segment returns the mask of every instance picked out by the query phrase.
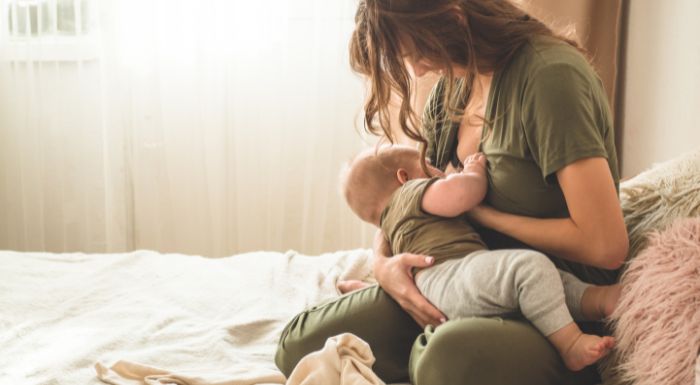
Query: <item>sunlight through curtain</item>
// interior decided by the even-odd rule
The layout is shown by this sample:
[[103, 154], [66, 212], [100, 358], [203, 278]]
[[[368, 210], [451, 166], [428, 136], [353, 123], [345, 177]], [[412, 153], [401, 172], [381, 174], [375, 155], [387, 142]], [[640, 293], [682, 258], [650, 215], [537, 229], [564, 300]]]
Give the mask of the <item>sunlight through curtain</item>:
[[372, 230], [354, 217], [338, 193], [337, 175], [342, 163], [365, 145], [358, 131], [364, 94], [362, 81], [349, 70], [347, 47], [353, 25], [355, 1], [297, 0], [248, 1], [230, 0], [0, 0], [0, 249], [62, 251], [111, 252], [140, 249], [222, 256], [250, 250], [296, 250], [309, 253], [370, 246]]

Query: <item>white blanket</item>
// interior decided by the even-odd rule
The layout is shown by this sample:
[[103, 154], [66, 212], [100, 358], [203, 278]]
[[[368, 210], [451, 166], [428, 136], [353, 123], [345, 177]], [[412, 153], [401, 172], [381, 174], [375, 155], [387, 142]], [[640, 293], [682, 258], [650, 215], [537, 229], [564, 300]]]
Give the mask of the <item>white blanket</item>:
[[277, 384], [285, 381], [274, 365], [273, 357], [281, 330], [294, 315], [306, 307], [338, 295], [334, 285], [338, 279], [364, 279], [370, 275], [367, 250], [356, 250], [313, 257], [292, 253], [255, 252], [219, 259], [141, 251], [131, 253], [94, 255], [0, 252], [0, 384], [101, 384], [98, 375], [106, 382], [116, 384]]

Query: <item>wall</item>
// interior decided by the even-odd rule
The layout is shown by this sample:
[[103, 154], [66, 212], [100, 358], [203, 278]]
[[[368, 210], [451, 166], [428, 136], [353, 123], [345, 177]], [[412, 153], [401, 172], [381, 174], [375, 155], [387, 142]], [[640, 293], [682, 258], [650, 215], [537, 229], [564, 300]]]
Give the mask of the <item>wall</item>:
[[678, 154], [700, 147], [700, 39], [700, 24], [697, 19], [700, 14], [700, 0], [673, 0], [667, 1], [645, 0], [632, 0], [630, 4], [624, 108], [624, 130], [622, 168], [622, 177], [633, 176], [656, 162], [667, 160]]

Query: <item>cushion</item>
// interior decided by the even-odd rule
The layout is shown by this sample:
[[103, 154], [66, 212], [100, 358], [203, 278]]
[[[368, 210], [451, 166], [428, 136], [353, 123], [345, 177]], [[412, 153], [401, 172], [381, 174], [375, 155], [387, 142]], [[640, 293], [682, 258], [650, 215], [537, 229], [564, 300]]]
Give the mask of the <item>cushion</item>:
[[630, 251], [621, 281], [625, 285], [618, 307], [610, 320], [618, 346], [602, 364], [604, 384], [692, 384], [698, 355], [700, 288], [700, 243], [700, 149], [654, 166], [620, 185], [620, 200], [630, 239]]
[[662, 232], [655, 232], [650, 235], [647, 246], [629, 264], [622, 277], [623, 289], [617, 308], [611, 317], [619, 362], [616, 371], [622, 379], [636, 385], [685, 385], [694, 383], [696, 362], [700, 345], [700, 218], [680, 219]]
[[627, 181], [620, 184], [620, 196], [621, 204], [630, 239], [630, 251], [628, 255], [628, 259], [634, 258], [645, 246], [648, 234], [652, 231], [663, 230], [679, 218], [692, 217], [700, 217], [700, 149], [681, 155], [669, 161], [659, 164]]

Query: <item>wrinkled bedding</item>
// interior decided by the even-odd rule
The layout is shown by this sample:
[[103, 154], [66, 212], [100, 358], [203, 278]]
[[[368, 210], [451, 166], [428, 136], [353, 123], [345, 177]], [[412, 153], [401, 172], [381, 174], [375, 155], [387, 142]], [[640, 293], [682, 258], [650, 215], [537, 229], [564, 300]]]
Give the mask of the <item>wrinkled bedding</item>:
[[273, 358], [279, 336], [287, 321], [304, 308], [338, 295], [335, 285], [338, 279], [365, 279], [371, 275], [368, 250], [352, 250], [312, 257], [295, 253], [255, 252], [217, 259], [142, 251], [119, 254], [67, 254], [0, 252], [0, 384], [210, 384], [283, 384], [284, 378], [274, 365]]

